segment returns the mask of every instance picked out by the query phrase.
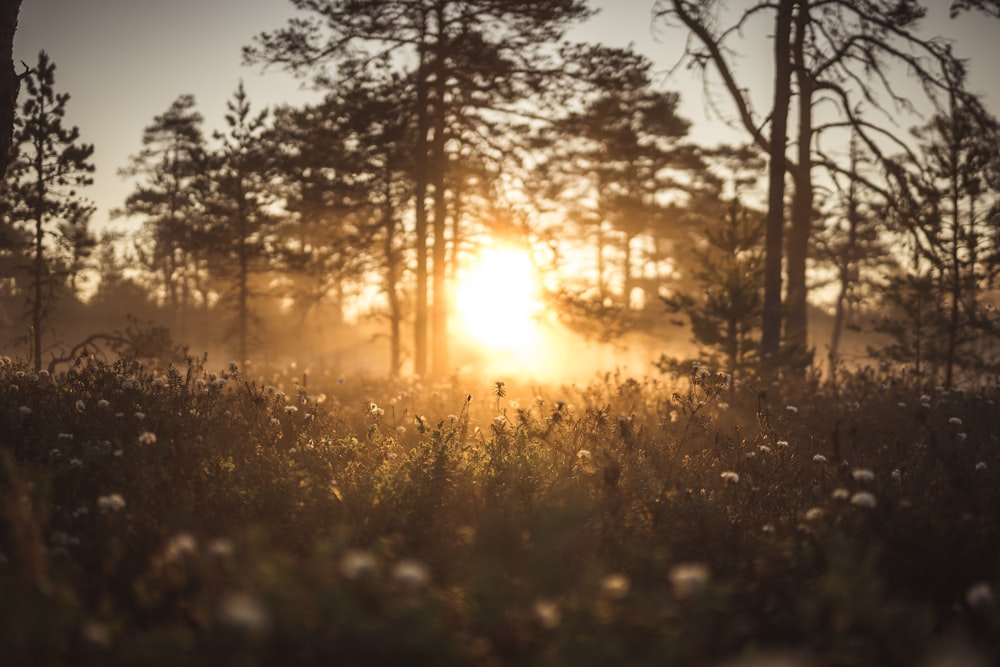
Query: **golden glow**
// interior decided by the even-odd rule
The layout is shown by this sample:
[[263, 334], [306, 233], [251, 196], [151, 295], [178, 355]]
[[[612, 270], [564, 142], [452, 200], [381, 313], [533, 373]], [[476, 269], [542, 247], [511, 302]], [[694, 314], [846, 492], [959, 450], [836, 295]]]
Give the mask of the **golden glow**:
[[537, 344], [540, 332], [537, 318], [542, 306], [538, 299], [539, 281], [529, 254], [524, 250], [506, 247], [484, 249], [464, 270], [460, 270], [455, 296], [460, 329], [484, 347], [492, 350], [519, 353], [530, 353], [532, 347]]

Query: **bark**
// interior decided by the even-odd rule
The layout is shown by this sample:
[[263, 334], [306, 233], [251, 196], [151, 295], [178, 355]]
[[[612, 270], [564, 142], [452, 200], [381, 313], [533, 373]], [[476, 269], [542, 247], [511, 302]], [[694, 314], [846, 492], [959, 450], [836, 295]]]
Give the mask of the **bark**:
[[428, 185], [427, 172], [428, 94], [428, 83], [425, 76], [426, 62], [426, 52], [421, 48], [419, 69], [416, 84], [416, 94], [417, 134], [416, 138], [414, 180], [415, 204], [416, 283], [415, 294], [414, 345], [414, 373], [419, 376], [426, 375], [428, 368], [428, 283], [427, 230], [428, 224], [426, 202]]
[[795, 35], [793, 47], [793, 58], [798, 94], [798, 123], [797, 162], [792, 170], [795, 187], [786, 258], [786, 268], [788, 281], [785, 328], [785, 342], [790, 349], [802, 352], [808, 348], [808, 311], [806, 269], [812, 222], [813, 200], [813, 186], [811, 178], [812, 156], [811, 149], [813, 129], [812, 105], [814, 88], [812, 78], [804, 57], [807, 26], [811, 20], [809, 14], [809, 0], [798, 0], [799, 9], [795, 18]]
[[2, 184], [11, 156], [13, 145], [13, 131], [19, 85], [19, 78], [14, 69], [13, 56], [13, 43], [18, 21], [18, 13], [23, 0], [4, 0], [0, 9], [0, 53], [2, 57], [0, 64], [0, 184]]
[[440, 5], [437, 9], [436, 23], [439, 34], [436, 42], [433, 109], [432, 118], [433, 130], [430, 154], [433, 167], [433, 205], [432, 292], [433, 298], [431, 320], [433, 355], [432, 366], [434, 376], [440, 378], [448, 372], [448, 333], [447, 329], [448, 301], [446, 283], [447, 262], [446, 251], [447, 204], [446, 187], [448, 156], [446, 152], [445, 135], [447, 106], [446, 55], [449, 48], [445, 31], [443, 9]]
[[790, 55], [793, 0], [781, 0], [776, 17], [774, 54], [775, 68], [774, 100], [769, 151], [769, 170], [768, 209], [765, 231], [765, 278], [761, 346], [761, 360], [765, 369], [773, 366], [780, 350], [782, 314], [781, 298], [784, 209], [784, 178], [786, 166], [787, 119], [791, 96], [791, 66]]

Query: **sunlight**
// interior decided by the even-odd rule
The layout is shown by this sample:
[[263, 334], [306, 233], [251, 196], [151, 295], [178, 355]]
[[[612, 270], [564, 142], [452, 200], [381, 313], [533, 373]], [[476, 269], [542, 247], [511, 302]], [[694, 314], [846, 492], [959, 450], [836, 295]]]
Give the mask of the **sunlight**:
[[460, 329], [481, 345], [494, 351], [519, 352], [536, 343], [540, 333], [537, 318], [542, 306], [538, 299], [539, 281], [530, 256], [526, 250], [505, 247], [484, 249], [470, 265], [461, 270], [455, 296]]

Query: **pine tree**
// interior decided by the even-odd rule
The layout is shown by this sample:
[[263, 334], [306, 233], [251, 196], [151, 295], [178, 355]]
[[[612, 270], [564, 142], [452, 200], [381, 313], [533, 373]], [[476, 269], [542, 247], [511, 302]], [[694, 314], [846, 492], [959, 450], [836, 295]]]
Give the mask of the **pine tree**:
[[23, 248], [24, 267], [28, 277], [28, 303], [32, 360], [37, 371], [42, 367], [42, 331], [60, 287], [65, 285], [94, 244], [87, 227], [94, 209], [91, 203], [80, 195], [78, 189], [91, 184], [93, 145], [81, 143], [78, 127], [66, 128], [63, 121], [70, 95], [55, 90], [55, 65], [43, 50], [37, 64], [24, 79], [24, 99], [15, 125], [13, 158], [7, 175], [7, 186], [3, 192], [6, 215], [14, 229], [21, 229], [30, 246]]

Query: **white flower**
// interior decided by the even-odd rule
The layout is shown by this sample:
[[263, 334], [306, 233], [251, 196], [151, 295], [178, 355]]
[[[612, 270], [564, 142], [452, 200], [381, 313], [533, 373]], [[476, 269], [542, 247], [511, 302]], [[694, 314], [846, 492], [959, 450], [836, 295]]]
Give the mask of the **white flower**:
[[738, 483], [740, 479], [739, 474], [733, 471], [725, 471], [720, 474], [720, 477], [728, 483]]
[[984, 608], [993, 604], [994, 599], [994, 595], [992, 587], [988, 582], [980, 581], [970, 586], [966, 592], [965, 597], [966, 602], [971, 608], [978, 609]]
[[82, 467], [83, 463], [81, 459], [75, 457], [70, 459], [69, 464], [72, 467], [78, 467], [76, 468]]
[[354, 580], [366, 575], [374, 570], [376, 565], [375, 557], [370, 552], [356, 549], [352, 549], [345, 552], [340, 559], [339, 568], [341, 575], [348, 579]]
[[61, 440], [71, 441], [74, 437], [72, 433], [59, 433], [58, 435], [58, 439]]
[[399, 584], [405, 588], [412, 590], [421, 588], [429, 583], [430, 579], [430, 572], [426, 565], [418, 561], [411, 559], [404, 559], [396, 563], [392, 570], [392, 578]]
[[629, 579], [626, 575], [619, 573], [613, 573], [604, 577], [601, 582], [601, 590], [604, 594], [616, 599], [621, 599], [627, 594], [630, 587], [630, 583]]
[[286, 414], [290, 415], [294, 414], [298, 412], [298, 408], [296, 406], [292, 405], [288, 405], [284, 407], [284, 410]]
[[771, 448], [769, 446], [761, 444], [758, 448], [762, 453], [769, 453], [771, 452]]
[[546, 629], [554, 629], [560, 625], [562, 618], [561, 610], [556, 602], [547, 600], [538, 600], [534, 606], [534, 614], [539, 624]]
[[167, 561], [173, 561], [178, 560], [186, 556], [196, 554], [197, 550], [197, 542], [195, 537], [191, 534], [187, 532], [180, 532], [170, 538], [164, 550], [164, 555]]
[[100, 409], [108, 409], [110, 406], [110, 402], [105, 399], [100, 399], [97, 403], [97, 407]]
[[151, 445], [157, 443], [157, 437], [154, 432], [149, 431], [145, 431], [138, 436], [138, 444], [146, 446]]
[[814, 462], [821, 463], [826, 463], [827, 459], [824, 455], [820, 454], [815, 454], [812, 459]]
[[708, 567], [702, 563], [684, 563], [673, 566], [670, 570], [668, 576], [676, 597], [682, 599], [689, 598], [703, 591], [707, 586], [710, 580], [710, 573]]
[[814, 521], [822, 517], [825, 513], [823, 509], [818, 507], [813, 507], [805, 512], [804, 518], [808, 521]]
[[232, 555], [235, 551], [235, 547], [232, 540], [224, 537], [214, 539], [208, 543], [206, 550], [209, 554], [218, 558], [224, 558]]
[[217, 378], [212, 380], [210, 384], [210, 388], [220, 390], [225, 387], [227, 381], [222, 378]]
[[25, 405], [23, 405], [19, 407], [19, 411], [22, 416], [26, 416], [31, 414], [32, 412], [31, 408]]
[[797, 407], [793, 405], [787, 405], [785, 410], [791, 414], [797, 414], [798, 412], [798, 407]]
[[778, 447], [782, 448], [786, 448], [790, 445], [789, 444], [787, 440], [779, 440], [775, 443]]
[[891, 475], [892, 479], [896, 480], [897, 481], [901, 480], [901, 472], [898, 468], [892, 470]]
[[861, 482], [870, 483], [875, 481], [875, 475], [872, 470], [865, 468], [857, 468], [852, 471], [852, 476], [855, 481]]
[[961, 426], [963, 423], [962, 419], [961, 419], [957, 417], [951, 417], [948, 421], [949, 424], [957, 426]]
[[219, 606], [219, 617], [222, 623], [234, 629], [251, 634], [260, 634], [268, 630], [270, 623], [269, 615], [266, 609], [258, 599], [248, 594], [240, 592], [227, 593]]
[[850, 498], [850, 493], [847, 489], [843, 488], [837, 488], [832, 492], [831, 497], [835, 500], [846, 500]]
[[877, 502], [875, 497], [872, 493], [864, 491], [860, 491], [853, 494], [850, 499], [850, 504], [860, 507], [872, 508], [876, 507]]
[[576, 455], [578, 459], [582, 461], [589, 460], [592, 458], [592, 454], [590, 450], [586, 449], [580, 449]]
[[146, 416], [144, 412], [139, 411], [134, 412], [134, 417], [138, 420], [144, 420]]
[[75, 406], [76, 411], [81, 413], [85, 411], [86, 407], [86, 406], [85, 402], [81, 399], [80, 399], [76, 401]]
[[160, 377], [157, 377], [152, 380], [152, 387], [157, 388], [161, 388], [165, 386], [164, 380]]
[[984, 461], [980, 461], [975, 464], [975, 470], [980, 471], [986, 471], [987, 469], [987, 465]]
[[97, 501], [98, 508], [104, 513], [115, 512], [119, 511], [125, 507], [125, 501], [121, 494], [117, 493], [112, 493], [112, 494], [99, 497]]

